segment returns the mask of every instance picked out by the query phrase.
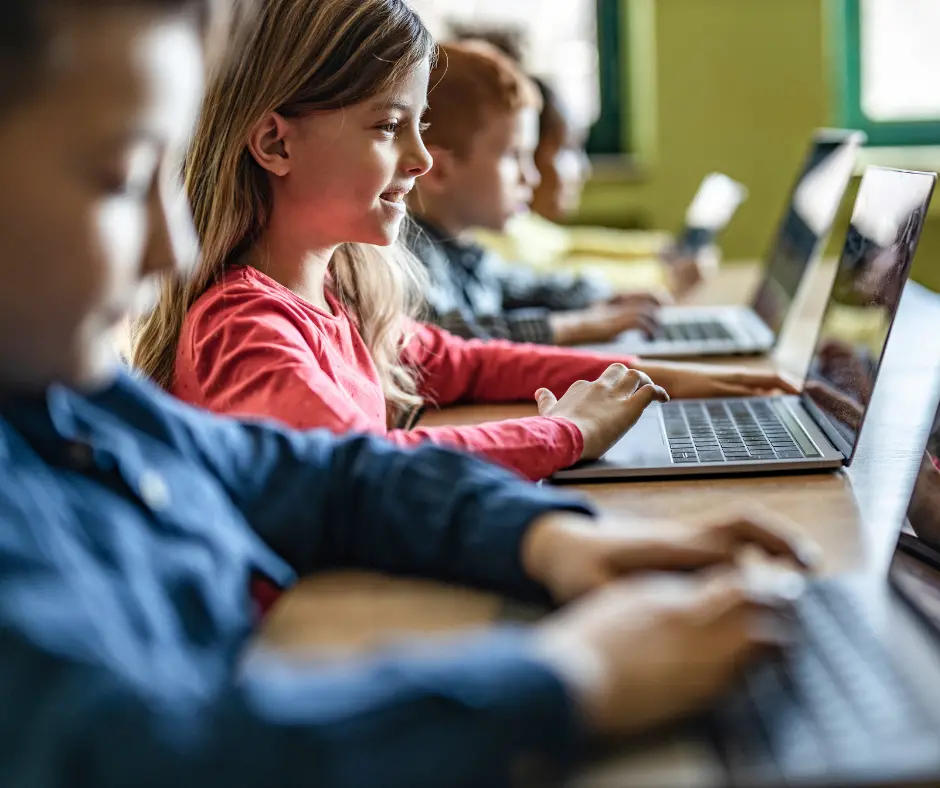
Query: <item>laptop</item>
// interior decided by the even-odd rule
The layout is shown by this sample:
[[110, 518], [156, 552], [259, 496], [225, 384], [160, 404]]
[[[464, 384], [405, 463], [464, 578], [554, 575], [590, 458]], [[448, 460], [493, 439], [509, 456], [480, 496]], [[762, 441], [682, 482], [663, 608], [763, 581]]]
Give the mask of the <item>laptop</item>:
[[855, 166], [858, 151], [866, 137], [860, 132], [838, 130], [819, 130], [814, 133], [809, 150], [790, 195], [789, 202], [767, 257], [762, 280], [749, 305], [709, 307], [679, 306], [663, 308], [657, 312], [661, 327], [651, 337], [638, 330], [625, 332], [612, 342], [594, 349], [663, 358], [764, 354], [773, 348], [809, 266], [825, 248], [831, 228]]
[[937, 175], [871, 167], [864, 174], [801, 395], [677, 401], [649, 406], [634, 427], [598, 461], [583, 463], [558, 472], [552, 479], [558, 483], [686, 475], [718, 475], [835, 469], [851, 464], [903, 289], [908, 276]]
[[[731, 785], [747, 786], [780, 785], [895, 785], [938, 784], [940, 757], [940, 552], [918, 538], [914, 533], [940, 534], [940, 473], [929, 450], [924, 455], [906, 506], [907, 519], [893, 528], [902, 531], [888, 569], [888, 594], [861, 574], [812, 581], [795, 606], [793, 623], [799, 638], [780, 657], [749, 668], [732, 691], [707, 716], [706, 729], [716, 746]], [[860, 507], [870, 510], [892, 494], [887, 485], [879, 479], [869, 489], [860, 491]]]
[[747, 199], [748, 191], [744, 186], [723, 173], [714, 172], [709, 174], [703, 179], [686, 211], [685, 223], [676, 240], [674, 254], [678, 257], [694, 257], [716, 243], [718, 237], [731, 221], [738, 208]]

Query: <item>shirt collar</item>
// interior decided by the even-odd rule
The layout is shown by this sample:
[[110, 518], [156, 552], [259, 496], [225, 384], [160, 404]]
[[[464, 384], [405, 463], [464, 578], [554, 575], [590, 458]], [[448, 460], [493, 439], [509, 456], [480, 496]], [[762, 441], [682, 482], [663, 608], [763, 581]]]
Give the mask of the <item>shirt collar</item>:
[[482, 246], [472, 241], [464, 241], [453, 237], [423, 217], [412, 216], [413, 220], [419, 229], [425, 233], [437, 247], [443, 251], [451, 262], [457, 263], [470, 270], [475, 269], [484, 257], [485, 251]]

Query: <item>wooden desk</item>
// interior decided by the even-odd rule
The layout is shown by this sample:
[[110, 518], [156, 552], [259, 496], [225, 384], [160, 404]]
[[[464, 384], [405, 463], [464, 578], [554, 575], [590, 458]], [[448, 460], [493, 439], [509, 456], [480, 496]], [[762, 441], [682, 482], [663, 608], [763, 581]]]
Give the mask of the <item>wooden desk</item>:
[[[889, 348], [888, 358], [872, 402], [856, 461], [848, 472], [755, 478], [649, 481], [582, 486], [579, 490], [591, 497], [605, 514], [614, 517], [628, 513], [667, 517], [692, 516], [734, 504], [763, 506], [787, 518], [795, 530], [813, 538], [825, 549], [824, 571], [869, 570], [872, 594], [881, 594], [883, 570], [893, 548], [919, 456], [928, 429], [935, 381], [940, 380], [940, 352], [923, 341], [923, 327], [940, 326], [940, 299], [917, 286], [907, 288]], [[502, 600], [483, 594], [431, 584], [364, 575], [324, 576], [307, 582], [291, 593], [272, 615], [265, 630], [268, 645], [292, 650], [369, 648], [401, 637], [402, 633], [431, 633], [483, 625], [494, 620], [502, 609]], [[575, 783], [593, 788], [629, 784], [674, 786], [719, 784], [721, 773], [708, 748], [694, 740], [676, 739], [624, 753], [586, 769]], [[774, 357], [747, 361], [754, 366], [772, 364], [802, 379], [835, 267], [824, 263], [808, 279]], [[743, 302], [758, 276], [754, 266], [727, 267], [697, 295], [697, 303]], [[533, 404], [457, 408], [427, 416], [426, 423], [469, 423], [534, 413]]]

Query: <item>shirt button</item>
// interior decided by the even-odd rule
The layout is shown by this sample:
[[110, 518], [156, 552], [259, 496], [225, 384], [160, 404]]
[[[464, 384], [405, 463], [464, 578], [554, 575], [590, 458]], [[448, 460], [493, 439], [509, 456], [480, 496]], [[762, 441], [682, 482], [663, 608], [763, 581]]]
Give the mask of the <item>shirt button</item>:
[[161, 475], [150, 469], [143, 471], [139, 479], [139, 493], [142, 500], [148, 507], [154, 510], [161, 510], [168, 506], [170, 498], [168, 486]]
[[66, 450], [67, 460], [70, 466], [78, 470], [86, 470], [92, 467], [94, 463], [94, 453], [92, 447], [86, 443], [78, 442], [70, 442]]
[[562, 779], [554, 766], [546, 757], [535, 754], [526, 754], [518, 757], [511, 766], [511, 784], [516, 788], [548, 788], [561, 785]]

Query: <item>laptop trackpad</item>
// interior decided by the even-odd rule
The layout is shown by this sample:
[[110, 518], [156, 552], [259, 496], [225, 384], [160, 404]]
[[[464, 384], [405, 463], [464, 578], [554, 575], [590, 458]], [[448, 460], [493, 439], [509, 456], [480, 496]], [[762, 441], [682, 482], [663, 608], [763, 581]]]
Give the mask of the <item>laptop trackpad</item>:
[[656, 467], [669, 467], [671, 463], [671, 456], [662, 426], [661, 405], [653, 402], [646, 410], [637, 423], [604, 457], [599, 464], [633, 468]]

